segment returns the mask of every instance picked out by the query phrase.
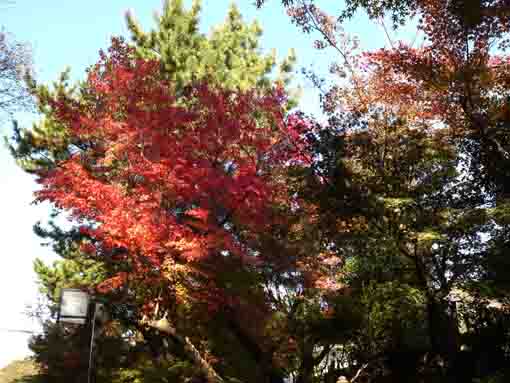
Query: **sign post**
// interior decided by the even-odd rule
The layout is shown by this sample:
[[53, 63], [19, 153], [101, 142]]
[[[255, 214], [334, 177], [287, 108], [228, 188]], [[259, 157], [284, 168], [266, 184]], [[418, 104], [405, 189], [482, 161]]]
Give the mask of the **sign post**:
[[94, 335], [95, 329], [96, 318], [97, 312], [97, 306], [98, 305], [94, 304], [93, 314], [92, 323], [91, 337], [89, 351], [89, 357], [88, 374], [88, 378], [87, 382], [90, 383], [91, 379], [92, 364], [93, 350], [94, 343], [95, 339], [95, 333]]
[[90, 300], [88, 293], [78, 289], [65, 288], [61, 290], [60, 307], [58, 318], [58, 321], [77, 324], [84, 324], [87, 322], [89, 302]]
[[[63, 322], [82, 325], [87, 323], [89, 304], [92, 303], [88, 293], [79, 289], [64, 288], [61, 290], [60, 307], [57, 322]], [[88, 367], [87, 382], [91, 383], [92, 359], [93, 354], [94, 336], [97, 309], [96, 304], [94, 304], [92, 323], [90, 347], [89, 348], [89, 360]]]

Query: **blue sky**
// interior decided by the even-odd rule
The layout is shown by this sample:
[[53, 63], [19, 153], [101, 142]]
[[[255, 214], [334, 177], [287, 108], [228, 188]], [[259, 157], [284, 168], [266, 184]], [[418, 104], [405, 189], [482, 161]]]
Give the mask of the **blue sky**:
[[[85, 69], [96, 61], [99, 49], [107, 47], [111, 36], [118, 35], [128, 36], [124, 15], [127, 9], [131, 9], [146, 31], [153, 25], [152, 16], [154, 11], [161, 9], [161, 0], [119, 0], [57, 1], [16, 0], [9, 6], [0, 6], [0, 24], [20, 41], [28, 42], [32, 46], [37, 79], [45, 83], [54, 80], [66, 66], [71, 66], [73, 79], [82, 78]], [[29, 329], [38, 327], [22, 314], [27, 304], [34, 303], [38, 294], [31, 263], [37, 256], [49, 262], [55, 258], [47, 248], [40, 247], [38, 238], [32, 233], [32, 225], [39, 220], [46, 221], [49, 209], [47, 205], [31, 206], [32, 194], [37, 186], [31, 177], [18, 169], [4, 147], [0, 147], [0, 232], [2, 236], [2, 246], [0, 250], [3, 260], [0, 270], [0, 303], [2, 307], [0, 318], [0, 368], [12, 360], [27, 355], [27, 334], [6, 333], [2, 328]], [[256, 10], [252, 0], [240, 0], [236, 2], [247, 20], [257, 18], [263, 27], [262, 47], [265, 52], [275, 47], [280, 57], [284, 57], [290, 48], [295, 48], [298, 59], [298, 67], [312, 67], [319, 71], [326, 71], [328, 63], [335, 59], [332, 52], [318, 52], [312, 49], [312, 38], [301, 33], [288, 19], [278, 0], [272, 0], [263, 10]], [[370, 22], [363, 15], [359, 15], [346, 27], [347, 31], [358, 34], [364, 49], [371, 49], [384, 46], [385, 38], [381, 28]], [[222, 22], [231, 0], [203, 0], [202, 29], [207, 33], [211, 26]], [[319, 111], [317, 94], [298, 77], [297, 82], [304, 87], [300, 107], [308, 112]], [[0, 128], [1, 136], [9, 134], [11, 124], [2, 124]], [[332, 11], [331, 4], [341, 5], [340, 1], [325, 1], [323, 3]], [[19, 115], [25, 123], [37, 116]]]

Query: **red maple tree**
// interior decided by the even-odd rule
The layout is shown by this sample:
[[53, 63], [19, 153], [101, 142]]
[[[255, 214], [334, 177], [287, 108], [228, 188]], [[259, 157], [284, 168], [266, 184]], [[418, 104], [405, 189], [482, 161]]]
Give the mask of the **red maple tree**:
[[[119, 261], [129, 259], [133, 267], [132, 273], [120, 273], [100, 286], [104, 291], [119, 286], [132, 276], [142, 278], [150, 271], [159, 270], [159, 277], [170, 278], [173, 272], [198, 273], [202, 263], [213, 264], [225, 257], [235, 257], [243, 265], [252, 265], [268, 261], [246, 241], [247, 233], [262, 232], [281, 219], [274, 207], [287, 201], [286, 183], [278, 170], [294, 162], [308, 161], [309, 157], [301, 154], [300, 135], [304, 125], [298, 117], [285, 118], [286, 96], [284, 90], [277, 88], [265, 95], [258, 91], [238, 92], [211, 88], [205, 82], [191, 86], [177, 97], [171, 84], [161, 77], [159, 62], [136, 59], [122, 42], [116, 40], [88, 74], [86, 92], [79, 100], [60, 95], [48, 101], [55, 119], [66, 127], [70, 142], [80, 142], [79, 149], [57, 167], [38, 176], [43, 189], [37, 192], [38, 201], [51, 201], [81, 223], [81, 232], [91, 239], [81, 246], [85, 252], [101, 254], [120, 248], [122, 255], [115, 258]], [[208, 286], [206, 291], [214, 292], [213, 286]]]

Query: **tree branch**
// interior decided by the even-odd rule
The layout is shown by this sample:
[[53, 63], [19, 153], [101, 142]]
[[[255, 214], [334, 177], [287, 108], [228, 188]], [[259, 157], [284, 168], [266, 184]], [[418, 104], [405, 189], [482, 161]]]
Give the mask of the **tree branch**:
[[509, 16], [510, 14], [510, 6], [506, 6], [502, 5], [502, 6], [489, 7], [483, 8], [481, 10], [481, 15], [491, 17], [497, 16], [495, 17]]
[[194, 363], [198, 369], [205, 377], [208, 383], [223, 383], [224, 381], [213, 368], [200, 354], [200, 353], [187, 337], [184, 337], [178, 334], [176, 328], [172, 326], [170, 322], [165, 318], [157, 320], [143, 320], [141, 324], [155, 329], [170, 336], [174, 340], [181, 345], [182, 345], [185, 353]]

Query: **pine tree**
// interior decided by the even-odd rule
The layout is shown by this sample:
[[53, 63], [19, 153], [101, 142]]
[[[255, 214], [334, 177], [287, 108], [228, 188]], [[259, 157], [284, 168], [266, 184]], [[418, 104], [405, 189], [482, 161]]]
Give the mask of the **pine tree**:
[[[166, 1], [162, 15], [156, 17], [157, 29], [145, 34], [132, 15], [128, 13], [127, 21], [136, 49], [136, 54], [140, 57], [160, 60], [163, 73], [178, 90], [191, 83], [206, 79], [209, 84], [216, 84], [225, 89], [236, 89], [245, 90], [253, 88], [267, 88], [275, 81], [270, 78], [276, 66], [276, 51], [268, 55], [262, 55], [259, 45], [259, 39], [263, 31], [255, 20], [250, 26], [243, 22], [241, 14], [235, 5], [231, 5], [224, 23], [215, 27], [209, 37], [199, 33], [199, 25], [200, 1], [195, 1], [190, 11], [184, 10], [182, 1]], [[287, 84], [290, 80], [289, 76], [295, 59], [292, 51], [287, 58], [278, 66], [277, 81]]]

